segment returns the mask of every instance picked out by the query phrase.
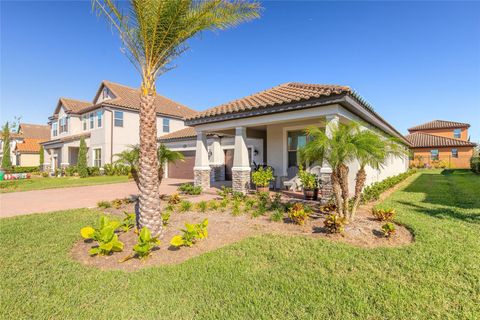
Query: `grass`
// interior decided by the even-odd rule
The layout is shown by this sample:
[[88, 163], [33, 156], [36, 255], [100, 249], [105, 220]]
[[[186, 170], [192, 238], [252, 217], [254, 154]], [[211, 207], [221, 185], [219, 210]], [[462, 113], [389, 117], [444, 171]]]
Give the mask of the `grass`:
[[78, 240], [80, 227], [94, 223], [100, 212], [86, 209], [0, 219], [1, 264], [0, 318], [59, 319], [104, 319], [109, 318], [132, 319], [300, 319], [478, 319], [480, 310], [480, 177], [467, 172], [458, 171], [442, 174], [438, 171], [423, 171], [406, 180], [411, 182], [386, 200], [384, 205], [396, 208], [398, 222], [403, 223], [415, 233], [416, 242], [411, 245], [399, 248], [364, 249], [320, 239], [267, 235], [249, 238], [237, 243], [189, 260], [179, 265], [148, 268], [132, 273], [117, 271], [102, 271], [81, 265], [70, 258], [69, 253], [73, 243]]
[[37, 178], [17, 180], [0, 181], [0, 193], [14, 192], [35, 190], [81, 186], [95, 185], [116, 183], [129, 181], [127, 176], [96, 176], [87, 178], [71, 177], [47, 178]]

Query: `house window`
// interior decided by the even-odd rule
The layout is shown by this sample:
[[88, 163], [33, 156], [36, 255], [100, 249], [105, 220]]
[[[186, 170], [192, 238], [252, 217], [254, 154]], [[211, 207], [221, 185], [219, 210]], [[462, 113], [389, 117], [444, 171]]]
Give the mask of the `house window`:
[[290, 131], [289, 133], [288, 131], [287, 141], [288, 163], [288, 168], [298, 166], [298, 157], [297, 153], [298, 149], [299, 149], [306, 145], [307, 141], [307, 137], [304, 131]]
[[56, 122], [52, 124], [52, 136], [57, 136], [58, 134], [58, 127], [57, 122]]
[[60, 133], [64, 133], [68, 132], [68, 117], [62, 117], [59, 122], [60, 122]]
[[97, 167], [101, 167], [102, 160], [101, 159], [101, 149], [97, 148], [99, 149], [94, 149], [94, 166]]
[[163, 132], [166, 133], [170, 132], [169, 119], [164, 118], [163, 121]]
[[114, 111], [114, 126], [117, 127], [123, 127], [123, 112], [119, 111]]
[[461, 138], [461, 129], [455, 129], [454, 128], [453, 133], [454, 138]]
[[101, 128], [102, 126], [103, 116], [103, 112], [102, 110], [98, 110], [97, 113], [97, 128]]
[[83, 115], [82, 116], [82, 122], [83, 130], [87, 130], [87, 115], [85, 114]]
[[454, 158], [458, 158], [458, 149], [454, 148], [452, 149], [451, 150], [451, 156]]
[[110, 98], [110, 91], [109, 89], [105, 87], [102, 92], [102, 100], [106, 100]]
[[431, 159], [434, 160], [438, 160], [439, 158], [439, 153], [438, 149], [435, 149], [431, 150]]
[[94, 127], [94, 114], [92, 111], [89, 115], [90, 129], [93, 129]]

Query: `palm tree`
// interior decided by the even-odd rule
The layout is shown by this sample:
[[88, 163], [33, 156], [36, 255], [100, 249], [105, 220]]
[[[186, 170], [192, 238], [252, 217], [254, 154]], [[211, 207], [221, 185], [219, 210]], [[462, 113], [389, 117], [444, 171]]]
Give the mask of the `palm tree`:
[[228, 28], [258, 17], [260, 8], [257, 3], [239, 2], [229, 2], [225, 0], [200, 1], [188, 0], [129, 0], [126, 4], [118, 5], [111, 0], [93, 0], [93, 6], [99, 14], [105, 16], [112, 26], [118, 31], [124, 45], [127, 56], [141, 75], [140, 130], [139, 185], [140, 194], [139, 201], [139, 229], [146, 225], [155, 237], [162, 231], [162, 220], [160, 214], [160, 199], [158, 189], [158, 159], [155, 153], [157, 147], [156, 114], [154, 103], [156, 92], [156, 78], [172, 68], [172, 61], [187, 49], [187, 40], [207, 30], [220, 30]]
[[362, 130], [360, 124], [356, 122], [348, 122], [350, 123], [329, 124], [328, 131], [330, 132], [329, 136], [324, 129], [317, 127], [310, 127], [305, 130], [310, 139], [305, 146], [300, 150], [300, 156], [303, 161], [322, 163], [324, 159], [329, 164], [332, 169], [331, 178], [332, 187], [339, 214], [349, 219], [353, 219], [356, 209], [354, 200], [354, 206], [350, 206], [350, 201], [348, 185], [349, 162], [356, 160], [360, 161], [360, 169], [357, 173], [357, 178], [355, 190], [355, 197], [357, 208], [359, 203], [359, 198], [366, 179], [365, 166], [369, 165], [375, 168], [380, 168], [388, 156], [397, 150], [394, 140], [388, 139], [382, 139], [379, 133], [368, 130]]
[[184, 156], [181, 152], [173, 151], [167, 148], [164, 144], [160, 144], [160, 145], [157, 150], [157, 154], [159, 163], [159, 168], [158, 173], [159, 183], [160, 185], [162, 181], [164, 176], [164, 167], [166, 163], [173, 163], [177, 161], [182, 161], [184, 160]]
[[129, 166], [131, 175], [135, 182], [138, 188], [140, 185], [138, 170], [139, 154], [139, 150], [138, 146], [132, 145], [129, 146], [130, 149], [127, 149], [115, 155], [117, 158], [116, 162], [119, 163]]

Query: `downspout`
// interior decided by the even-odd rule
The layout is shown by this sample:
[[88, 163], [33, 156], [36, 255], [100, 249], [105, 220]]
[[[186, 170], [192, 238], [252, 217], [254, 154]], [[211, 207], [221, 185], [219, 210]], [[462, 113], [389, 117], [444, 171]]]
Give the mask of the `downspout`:
[[110, 109], [111, 117], [111, 151], [110, 162], [112, 165], [113, 161], [113, 143], [114, 125], [114, 117], [113, 110]]

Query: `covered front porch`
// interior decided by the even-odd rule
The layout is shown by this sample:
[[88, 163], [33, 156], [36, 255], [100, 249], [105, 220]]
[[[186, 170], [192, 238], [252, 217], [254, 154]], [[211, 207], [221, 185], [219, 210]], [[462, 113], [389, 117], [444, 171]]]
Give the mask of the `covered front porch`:
[[[245, 193], [254, 186], [251, 182], [251, 172], [260, 165], [266, 165], [273, 169], [275, 179], [271, 185], [272, 189], [284, 189], [292, 184], [298, 172], [298, 149], [305, 145], [308, 139], [303, 130], [310, 126], [317, 126], [328, 130], [330, 123], [346, 122], [350, 120], [339, 112], [339, 107], [334, 105], [321, 108], [306, 109], [290, 112], [258, 116], [205, 124], [195, 126], [197, 134], [194, 173], [194, 184], [206, 188], [222, 185], [231, 185], [234, 191]], [[331, 192], [330, 181], [331, 169], [327, 163], [311, 165], [308, 169], [318, 174], [324, 188], [322, 193], [325, 196]], [[234, 141], [228, 157], [220, 142], [214, 141], [207, 144], [207, 137], [213, 132], [231, 137]], [[252, 138], [260, 141], [254, 148], [251, 144]], [[231, 164], [228, 163], [231, 156]], [[231, 183], [229, 177], [231, 171]]]

